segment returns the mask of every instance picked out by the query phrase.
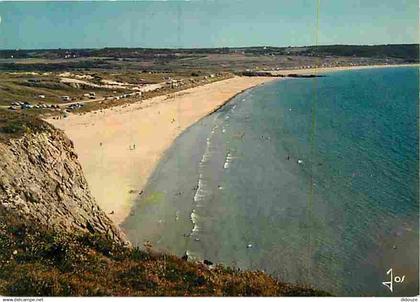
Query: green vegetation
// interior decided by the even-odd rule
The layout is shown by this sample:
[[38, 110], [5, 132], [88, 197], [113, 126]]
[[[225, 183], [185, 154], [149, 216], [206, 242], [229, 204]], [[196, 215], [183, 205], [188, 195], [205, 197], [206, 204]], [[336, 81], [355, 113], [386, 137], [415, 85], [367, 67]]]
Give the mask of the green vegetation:
[[[96, 93], [97, 98], [114, 96], [132, 92], [130, 85], [138, 87], [142, 85], [164, 83], [170, 80], [181, 80], [193, 87], [197, 84], [219, 79], [228, 75], [221, 75], [217, 78], [209, 78], [207, 73], [203, 73], [199, 76], [193, 78], [189, 73], [178, 72], [174, 73], [166, 72], [161, 72], [122, 70], [113, 70], [107, 71], [99, 70], [82, 72], [78, 71], [65, 73], [59, 72], [0, 72], [0, 106], [9, 106], [17, 101], [22, 102], [27, 102], [34, 105], [39, 104], [63, 104], [69, 101], [63, 101], [62, 96], [69, 96], [72, 102], [83, 101], [89, 100], [84, 95], [92, 91]], [[186, 85], [178, 87], [175, 90], [186, 89]], [[63, 82], [63, 80], [74, 80], [74, 83]], [[167, 92], [161, 90], [160, 93]], [[108, 86], [110, 83], [115, 85]], [[170, 92], [174, 91], [172, 88]]]
[[145, 251], [136, 248], [132, 249], [118, 245], [106, 238], [90, 234], [63, 235], [34, 224], [0, 208], [0, 294], [15, 296], [182, 296], [292, 296], [326, 296], [326, 292], [280, 283], [261, 272], [244, 272], [234, 269], [217, 266], [211, 269], [204, 264], [189, 262], [171, 255], [160, 254], [149, 250]]
[[34, 133], [43, 131], [52, 128], [49, 124], [37, 118], [33, 115], [25, 114], [23, 113], [11, 112], [4, 110], [0, 110], [0, 142], [5, 142], [11, 138], [16, 138], [26, 133]]
[[[116, 106], [122, 106], [130, 104], [139, 101], [143, 102], [143, 101], [147, 102], [148, 99], [159, 96], [165, 95], [171, 93], [180, 92], [186, 89], [199, 86], [200, 85], [206, 84], [230, 78], [234, 75], [228, 73], [224, 73], [217, 77], [213, 78], [209, 78], [199, 77], [195, 78], [191, 82], [188, 78], [182, 86], [174, 87], [175, 88], [167, 87], [157, 90], [144, 92], [141, 98], [129, 98], [121, 99], [117, 101], [113, 100], [105, 100], [98, 102], [93, 102], [85, 103], [83, 107], [72, 111], [75, 113], [79, 113], [82, 114], [86, 112], [105, 109], [110, 108]], [[59, 112], [55, 111], [48, 112], [48, 116], [56, 116], [60, 114]]]
[[7, 70], [20, 71], [25, 71], [50, 72], [55, 71], [77, 69], [82, 70], [94, 68], [102, 68], [106, 69], [109, 67], [109, 63], [107, 61], [96, 59], [98, 60], [88, 60], [68, 62], [60, 62], [42, 63], [44, 62], [36, 63], [26, 62], [23, 64], [8, 63], [10, 62], [0, 64], [0, 70], [7, 71]]
[[[74, 100], [83, 100], [83, 94], [93, 91], [98, 95], [98, 97], [112, 94], [112, 90], [80, 85], [80, 87], [75, 87], [60, 81], [58, 74], [50, 73], [5, 73], [0, 73], [0, 105], [9, 105], [17, 101], [26, 102], [33, 104], [43, 103], [52, 104], [63, 104], [62, 96], [70, 96]], [[121, 93], [125, 92], [125, 89], [114, 89]], [[38, 97], [43, 94], [43, 98]]]
[[[390, 44], [386, 45], [330, 45], [314, 46], [292, 47], [242, 47], [220, 48], [171, 49], [139, 48], [114, 48], [92, 49], [75, 49], [21, 50], [0, 50], [0, 58], [15, 58], [24, 59], [35, 58], [60, 59], [67, 55], [73, 58], [91, 58], [96, 57], [96, 63], [106, 64], [109, 59], [124, 58], [122, 59], [153, 58], [161, 63], [176, 59], [178, 60], [187, 59], [194, 55], [198, 57], [204, 57], [209, 54], [221, 54], [223, 55], [242, 52], [252, 55], [277, 54], [277, 55], [288, 54], [292, 51], [296, 53], [313, 52], [328, 54], [338, 56], [357, 56], [364, 57], [385, 56], [409, 59], [418, 59], [418, 52], [419, 46], [416, 44]], [[158, 58], [155, 54], [159, 54]]]
[[[6, 50], [0, 50], [0, 106], [6, 106], [18, 101], [33, 104], [43, 103], [50, 104], [63, 103], [62, 96], [69, 96], [73, 102], [87, 100], [83, 95], [91, 91], [95, 92], [97, 97], [112, 97], [119, 93], [127, 93], [131, 91], [130, 85], [141, 85], [155, 83], [164, 83], [170, 80], [181, 80], [188, 82], [215, 75], [224, 77], [234, 74], [258, 73], [264, 71], [316, 67], [331, 67], [361, 65], [419, 63], [419, 46], [414, 44], [404, 45], [379, 45], [371, 46], [343, 45], [288, 47], [252, 47], [230, 48], [190, 49], [107, 48], [99, 49]], [[117, 82], [124, 85], [106, 86], [109, 81]]]
[[313, 46], [309, 47], [302, 53], [312, 54], [320, 56], [332, 55], [337, 56], [371, 57], [384, 58], [398, 58], [403, 59], [407, 62], [419, 62], [419, 44], [403, 44], [399, 45], [395, 44], [396, 45], [376, 45], [368, 46], [346, 45]]
[[61, 71], [84, 72], [88, 71], [147, 72], [159, 72], [171, 74], [197, 74], [197, 70], [207, 73], [224, 72], [238, 72], [253, 68], [257, 70], [279, 68], [298, 68], [303, 66], [333, 63], [339, 65], [357, 64], [355, 65], [412, 63], [419, 62], [419, 46], [414, 44], [405, 44], [403, 45], [377, 45], [373, 46], [357, 45], [339, 45], [292, 47], [252, 47], [197, 49], [162, 49], [128, 48], [78, 49], [32, 50], [0, 50], [0, 71], [13, 71], [56, 72]]
[[[418, 53], [419, 45], [415, 44], [390, 44], [386, 45], [326, 45], [316, 46], [290, 47], [270, 47], [272, 46], [217, 48], [172, 49], [144, 48], [114, 48], [92, 49], [55, 49], [41, 50], [0, 50], [0, 58], [7, 59], [32, 59], [30, 58], [55, 60], [62, 59], [67, 56], [72, 59], [56, 63], [59, 64], [66, 64], [71, 63], [74, 68], [91, 68], [92, 64], [105, 66], [113, 60], [120, 59], [126, 62], [140, 58], [148, 61], [152, 58], [156, 64], [164, 64], [174, 60], [182, 61], [194, 58], [203, 58], [209, 55], [226, 55], [238, 53], [244, 53], [248, 55], [265, 55], [269, 54], [282, 55], [293, 53], [304, 55], [311, 52], [321, 54], [340, 56], [377, 57], [392, 57], [418, 61], [419, 57]], [[50, 69], [60, 67], [52, 65], [45, 68]], [[85, 62], [81, 62], [80, 58], [90, 58]], [[6, 63], [1, 67], [6, 68], [12, 67]], [[30, 60], [27, 65], [31, 63]]]

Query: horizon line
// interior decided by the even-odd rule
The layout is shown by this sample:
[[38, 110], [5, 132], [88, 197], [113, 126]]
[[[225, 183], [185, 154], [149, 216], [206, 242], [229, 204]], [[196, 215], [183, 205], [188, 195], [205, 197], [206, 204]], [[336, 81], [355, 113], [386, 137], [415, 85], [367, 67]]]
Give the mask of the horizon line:
[[420, 45], [419, 43], [389, 43], [385, 44], [331, 44], [313, 45], [291, 46], [293, 45], [285, 46], [257, 45], [251, 46], [229, 46], [207, 47], [138, 47], [116, 46], [92, 47], [84, 47], [76, 48], [78, 47], [64, 48], [4, 48], [0, 48], [0, 51], [26, 51], [59, 50], [90, 50], [113, 49], [139, 49], [162, 50], [190, 50], [221, 49], [235, 49], [258, 48], [295, 48], [314, 47], [337, 46], [362, 46], [366, 47], [383, 46], [391, 46], [414, 45]]

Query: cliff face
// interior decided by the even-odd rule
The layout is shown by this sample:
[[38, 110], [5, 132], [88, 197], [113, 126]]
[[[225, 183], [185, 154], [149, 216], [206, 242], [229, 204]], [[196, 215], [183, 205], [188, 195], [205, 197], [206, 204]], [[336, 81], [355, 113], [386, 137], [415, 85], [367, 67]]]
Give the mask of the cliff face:
[[27, 133], [18, 138], [13, 138], [7, 141], [0, 141], [0, 206], [6, 211], [12, 211], [24, 218], [51, 228], [57, 231], [70, 233], [76, 231], [104, 234], [117, 242], [129, 244], [125, 236], [111, 221], [97, 205], [89, 190], [71, 141], [59, 130], [49, 127], [47, 131]]

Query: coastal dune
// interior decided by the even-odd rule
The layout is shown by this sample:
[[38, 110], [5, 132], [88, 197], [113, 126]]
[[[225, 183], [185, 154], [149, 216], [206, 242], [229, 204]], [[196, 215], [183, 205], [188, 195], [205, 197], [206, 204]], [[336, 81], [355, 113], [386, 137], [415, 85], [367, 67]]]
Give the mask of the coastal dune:
[[47, 121], [65, 132], [73, 142], [91, 191], [100, 206], [116, 224], [120, 224], [128, 216], [134, 200], [140, 194], [148, 179], [162, 155], [169, 147], [177, 136], [187, 128], [225, 103], [239, 92], [275, 79], [271, 77], [236, 77], [197, 87], [131, 104], [88, 113], [82, 115], [72, 114], [67, 118], [58, 120], [48, 119]]

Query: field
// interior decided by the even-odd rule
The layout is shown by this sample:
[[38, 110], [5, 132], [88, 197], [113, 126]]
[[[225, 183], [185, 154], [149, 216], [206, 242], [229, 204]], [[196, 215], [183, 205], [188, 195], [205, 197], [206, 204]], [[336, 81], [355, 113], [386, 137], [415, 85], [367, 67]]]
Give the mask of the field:
[[[33, 50], [0, 50], [0, 106], [16, 110], [24, 109], [33, 113], [63, 114], [64, 110], [89, 110], [121, 104], [192, 87], [227, 78], [239, 74], [281, 70], [362, 65], [386, 65], [418, 62], [418, 45], [343, 46], [303, 47], [260, 47], [238, 48], [192, 49], [154, 49], [128, 48]], [[60, 108], [51, 107], [58, 104]]]

